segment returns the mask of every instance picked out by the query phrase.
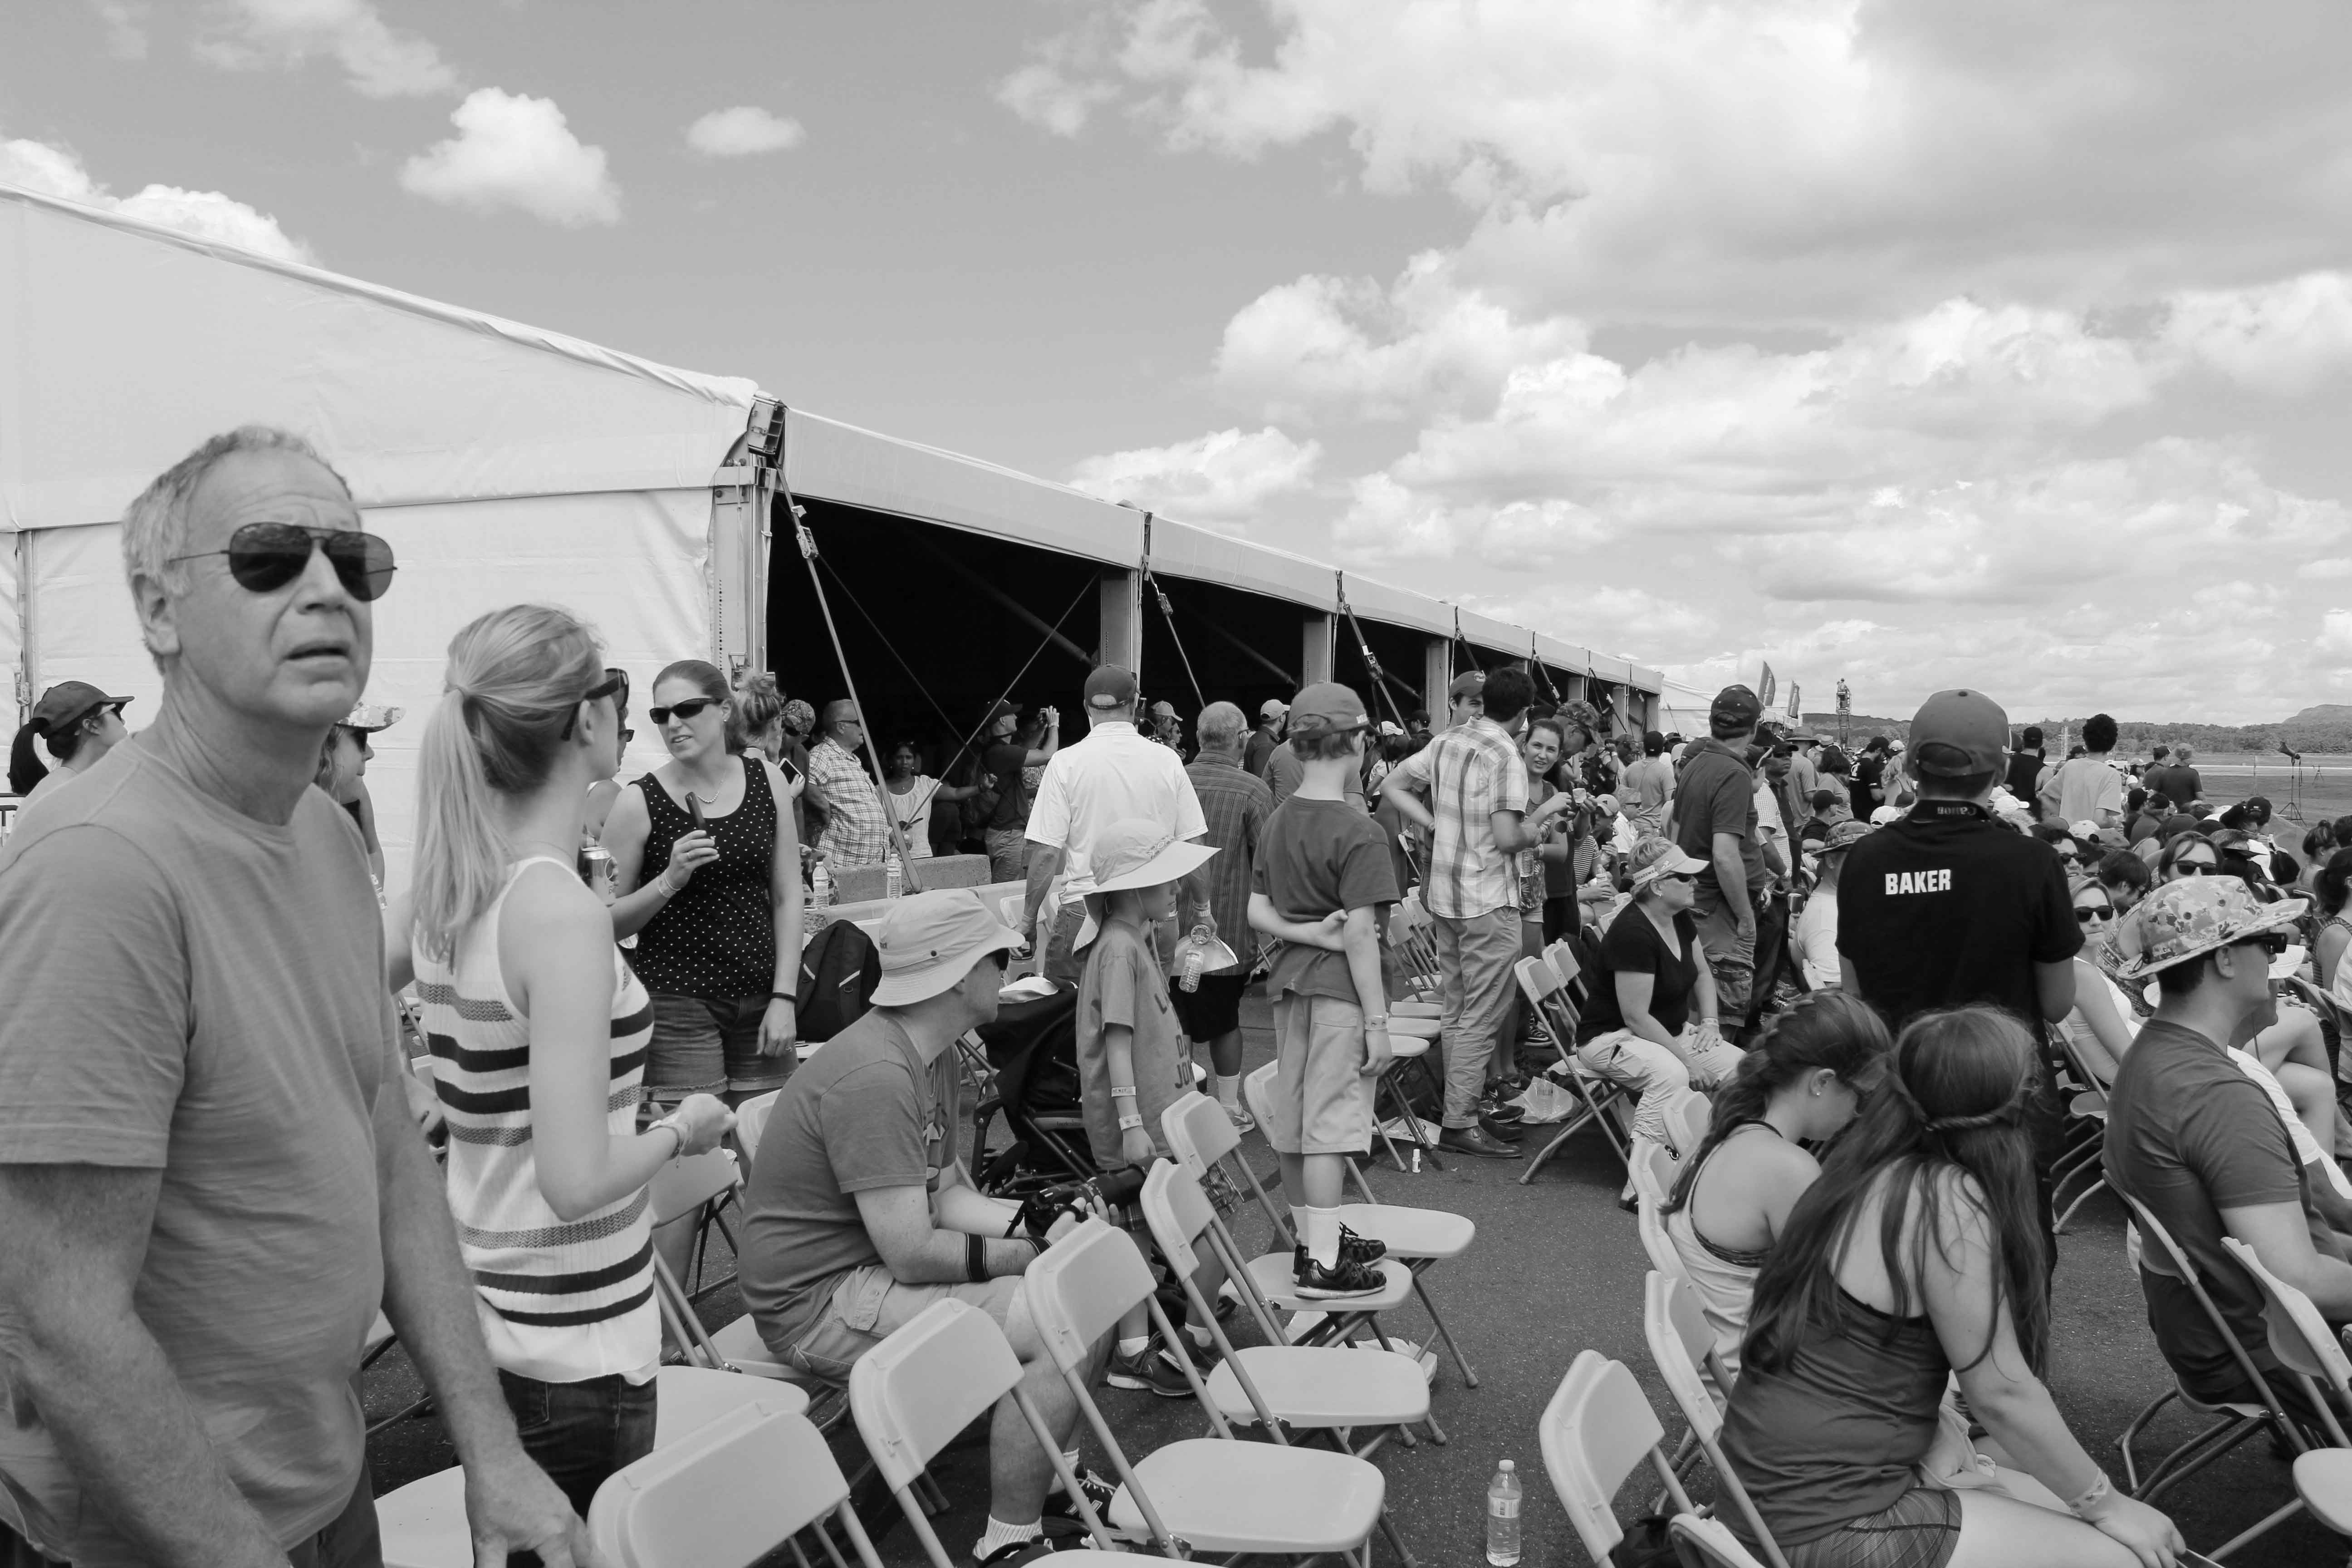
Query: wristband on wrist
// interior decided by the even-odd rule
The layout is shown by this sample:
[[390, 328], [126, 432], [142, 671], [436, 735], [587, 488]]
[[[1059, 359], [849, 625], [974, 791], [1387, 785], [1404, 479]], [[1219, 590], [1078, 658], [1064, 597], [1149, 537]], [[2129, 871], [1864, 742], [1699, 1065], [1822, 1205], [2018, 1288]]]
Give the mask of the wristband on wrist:
[[2089, 1511], [2108, 1500], [2112, 1495], [2111, 1481], [2106, 1473], [2101, 1469], [2090, 1486], [2067, 1503], [2070, 1511], [2087, 1521], [2093, 1521], [2095, 1516]]
[[1123, 1098], [1131, 1100], [1137, 1097], [1138, 1091], [1135, 1087], [1114, 1087], [1108, 1091], [1114, 1100]]
[[668, 868], [665, 868], [649, 885], [665, 900], [675, 897], [678, 889], [671, 881]]
[[687, 1141], [686, 1131], [677, 1114], [674, 1112], [652, 1122], [646, 1131], [667, 1130], [673, 1134], [676, 1143], [672, 1158], [683, 1157]]
[[984, 1282], [988, 1279], [985, 1239], [977, 1236], [967, 1236], [965, 1239], [966, 1247], [965, 1270], [967, 1282], [975, 1283]]
[[1390, 1015], [1384, 1013], [1366, 1015], [1363, 1022], [1367, 1027], [1380, 1026], [1384, 1028], [1390, 1022]]
[[796, 1010], [797, 998], [794, 993], [778, 990], [770, 992], [770, 1002], [782, 1001], [793, 1005]]
[[1139, 1130], [1144, 1126], [1143, 1120], [1139, 1114], [1130, 1113], [1118, 1117], [1117, 1125], [1120, 1131]]

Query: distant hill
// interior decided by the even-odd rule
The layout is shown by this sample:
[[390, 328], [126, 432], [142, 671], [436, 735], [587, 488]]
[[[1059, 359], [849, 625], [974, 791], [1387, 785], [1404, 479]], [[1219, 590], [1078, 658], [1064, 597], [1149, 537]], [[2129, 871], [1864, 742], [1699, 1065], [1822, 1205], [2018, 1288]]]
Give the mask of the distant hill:
[[2283, 721], [2281, 728], [2287, 731], [2327, 725], [2333, 725], [2352, 728], [2352, 704], [2317, 704], [2305, 709]]

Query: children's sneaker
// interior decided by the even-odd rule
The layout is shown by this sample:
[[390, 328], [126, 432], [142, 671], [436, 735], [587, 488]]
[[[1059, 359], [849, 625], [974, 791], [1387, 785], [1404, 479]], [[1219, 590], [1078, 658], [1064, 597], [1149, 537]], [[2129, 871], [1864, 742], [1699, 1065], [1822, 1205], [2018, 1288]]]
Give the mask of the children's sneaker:
[[1113, 1388], [1149, 1392], [1160, 1397], [1174, 1399], [1192, 1396], [1191, 1385], [1178, 1368], [1161, 1357], [1156, 1338], [1131, 1356], [1115, 1350], [1108, 1365], [1106, 1380]]
[[1343, 1224], [1340, 1227], [1339, 1255], [1342, 1259], [1351, 1258], [1369, 1266], [1385, 1257], [1390, 1249], [1385, 1242], [1362, 1237]]
[[1343, 1251], [1335, 1264], [1328, 1267], [1315, 1261], [1301, 1244], [1294, 1252], [1294, 1287], [1300, 1297], [1309, 1299], [1336, 1299], [1375, 1295], [1385, 1288], [1385, 1278], [1372, 1265], [1351, 1258]]
[[1244, 1107], [1238, 1105], [1223, 1107], [1235, 1131], [1240, 1134], [1245, 1134], [1255, 1130], [1256, 1124], [1254, 1118]]

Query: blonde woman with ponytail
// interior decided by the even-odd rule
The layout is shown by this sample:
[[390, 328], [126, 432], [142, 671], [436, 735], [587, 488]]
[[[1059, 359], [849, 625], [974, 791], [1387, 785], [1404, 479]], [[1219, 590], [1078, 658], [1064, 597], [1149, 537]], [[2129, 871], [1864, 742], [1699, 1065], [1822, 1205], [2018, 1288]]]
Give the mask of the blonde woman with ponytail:
[[421, 752], [420, 825], [414, 888], [393, 910], [390, 977], [395, 987], [415, 978], [449, 1136], [446, 1190], [476, 1289], [477, 1311], [525, 1447], [583, 1514], [604, 1478], [652, 1448], [660, 1330], [655, 1303], [646, 1184], [669, 1159], [714, 1148], [734, 1120], [718, 1099], [697, 1094], [641, 1133], [634, 1126], [652, 1018], [648, 996], [614, 944], [609, 911], [576, 872], [588, 785], [605, 773], [613, 752], [618, 691], [590, 631], [564, 610], [524, 605], [488, 613], [452, 639], [443, 696], [426, 722]]

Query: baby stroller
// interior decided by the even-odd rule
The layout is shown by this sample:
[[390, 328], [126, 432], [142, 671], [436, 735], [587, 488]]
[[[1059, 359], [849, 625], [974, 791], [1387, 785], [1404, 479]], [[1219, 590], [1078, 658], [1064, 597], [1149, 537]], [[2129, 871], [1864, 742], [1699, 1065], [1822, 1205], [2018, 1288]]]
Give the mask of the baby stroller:
[[[974, 1108], [971, 1168], [980, 1191], [996, 1197], [1024, 1199], [1046, 1188], [1089, 1180], [1097, 1174], [1081, 1110], [1080, 1084], [1076, 1060], [1076, 991], [1065, 989], [1037, 1000], [1004, 1003], [995, 1021], [977, 1030], [994, 1077], [993, 1092]], [[1007, 1141], [992, 1151], [991, 1129], [1001, 1115]]]

